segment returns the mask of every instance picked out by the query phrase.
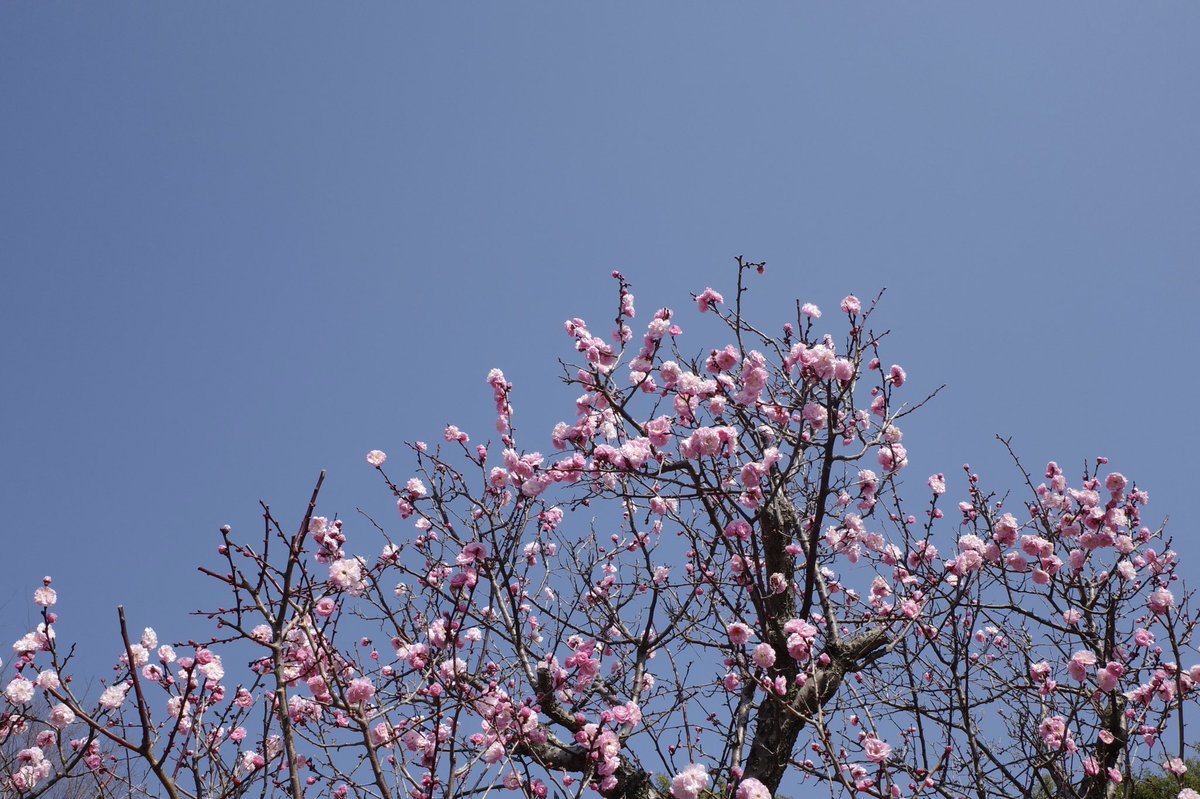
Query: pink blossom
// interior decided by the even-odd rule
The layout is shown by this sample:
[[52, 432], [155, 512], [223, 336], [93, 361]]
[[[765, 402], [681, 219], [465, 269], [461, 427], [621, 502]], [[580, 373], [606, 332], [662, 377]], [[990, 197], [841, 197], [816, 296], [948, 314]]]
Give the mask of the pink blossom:
[[611, 708], [612, 717], [615, 722], [629, 730], [641, 723], [642, 716], [641, 709], [636, 703], [631, 701], [624, 704], [615, 706]]
[[352, 704], [356, 704], [368, 701], [375, 693], [375, 687], [369, 679], [365, 678], [356, 678], [351, 681], [346, 693], [346, 700]]
[[76, 715], [70, 707], [65, 704], [60, 703], [52, 708], [47, 719], [48, 723], [55, 728], [61, 730], [73, 723], [76, 719]]
[[489, 555], [489, 551], [487, 545], [481, 542], [471, 542], [466, 545], [463, 550], [457, 557], [456, 562], [460, 565], [465, 565], [486, 560]]
[[730, 643], [736, 646], [741, 646], [745, 644], [749, 641], [751, 634], [750, 628], [745, 624], [741, 622], [733, 622], [727, 626], [727, 632]]
[[10, 681], [6, 687], [4, 692], [6, 697], [15, 704], [27, 704], [32, 701], [34, 694], [34, 683], [21, 677], [17, 677]]
[[36, 589], [33, 596], [35, 604], [45, 608], [53, 605], [57, 602], [57, 596], [56, 591], [48, 586], [43, 586]]
[[766, 643], [760, 643], [754, 650], [752, 654], [752, 658], [755, 664], [761, 668], [766, 669], [774, 665], [776, 657], [773, 647]]
[[362, 561], [357, 558], [335, 560], [329, 567], [329, 581], [332, 586], [338, 589], [343, 590], [355, 595], [361, 594], [366, 586]]
[[369, 465], [377, 468], [381, 467], [386, 460], [387, 456], [384, 452], [376, 449], [368, 452], [366, 459]]
[[698, 308], [701, 313], [705, 312], [717, 304], [723, 304], [724, 300], [722, 295], [717, 292], [708, 286], [700, 295], [697, 295], [696, 300]]
[[825, 428], [828, 418], [828, 413], [825, 407], [818, 403], [814, 402], [810, 402], [805, 404], [802, 410], [802, 414], [803, 418], [810, 422], [813, 426], [819, 430]]
[[1061, 749], [1067, 735], [1065, 719], [1060, 714], [1044, 719], [1039, 726], [1039, 735], [1049, 748], [1055, 750]]
[[1163, 614], [1175, 606], [1175, 599], [1172, 593], [1166, 588], [1159, 588], [1148, 597], [1147, 606], [1154, 614], [1159, 615]]
[[821, 311], [817, 305], [810, 303], [804, 303], [800, 309], [800, 313], [805, 316], [810, 318], [817, 319], [821, 318]]
[[1011, 571], [1018, 572], [1024, 572], [1028, 570], [1028, 562], [1016, 552], [1010, 552], [1005, 558], [1006, 564]]
[[893, 385], [898, 388], [902, 386], [906, 382], [907, 376], [905, 370], [898, 365], [893, 364], [890, 369], [889, 377]]
[[105, 689], [100, 696], [99, 703], [103, 708], [110, 710], [114, 710], [120, 707], [124, 704], [129, 688], [127, 684], [123, 683], [111, 686]]
[[912, 619], [916, 619], [920, 614], [921, 607], [919, 603], [912, 599], [904, 599], [900, 605], [900, 612], [905, 618]]
[[1010, 546], [1015, 542], [1019, 525], [1015, 517], [1010, 513], [1006, 513], [996, 520], [993, 526], [993, 536], [998, 545], [1003, 547]]
[[739, 785], [736, 794], [736, 799], [772, 799], [769, 789], [760, 781], [754, 778], [745, 778]]
[[742, 519], [735, 519], [726, 526], [723, 532], [726, 538], [733, 539], [737, 539], [747, 543], [750, 540], [752, 529], [749, 523]]
[[674, 799], [698, 799], [700, 793], [708, 788], [710, 784], [710, 779], [705, 766], [701, 764], [693, 764], [687, 766], [678, 774], [671, 779], [671, 793]]
[[875, 737], [867, 737], [862, 741], [863, 751], [868, 760], [875, 763], [884, 763], [892, 751], [892, 747], [885, 742]]
[[1124, 675], [1125, 671], [1123, 664], [1111, 660], [1106, 666], [1097, 673], [1097, 682], [1100, 690], [1107, 693], [1115, 690], [1119, 684], [1120, 678]]
[[1091, 667], [1097, 663], [1097, 657], [1093, 652], [1086, 650], [1079, 650], [1073, 654], [1067, 665], [1068, 672], [1076, 681], [1083, 681]]
[[150, 627], [145, 627], [140, 640], [141, 645], [147, 650], [154, 650], [158, 645], [158, 636], [154, 629]]
[[877, 461], [886, 472], [894, 472], [902, 470], [908, 463], [907, 453], [906, 449], [902, 444], [896, 443], [885, 443], [879, 446]]
[[841, 301], [840, 306], [841, 310], [847, 314], [856, 315], [861, 311], [861, 304], [858, 298], [853, 295], [848, 295]]

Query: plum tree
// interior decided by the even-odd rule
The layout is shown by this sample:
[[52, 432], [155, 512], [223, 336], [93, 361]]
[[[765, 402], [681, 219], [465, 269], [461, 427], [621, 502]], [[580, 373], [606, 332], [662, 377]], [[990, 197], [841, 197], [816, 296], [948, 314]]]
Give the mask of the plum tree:
[[[754, 798], [812, 791], [882, 797], [1132, 797], [1135, 774], [1150, 766], [1184, 792], [1185, 712], [1199, 697], [1200, 666], [1187, 662], [1195, 621], [1165, 530], [1143, 524], [1148, 493], [1098, 458], [1073, 483], [1055, 462], [1034, 477], [1013, 457], [1023, 499], [1008, 499], [965, 466], [966, 493], [954, 504], [943, 473], [920, 480], [921, 508], [907, 510], [897, 488], [909, 462], [901, 424], [926, 398], [903, 402], [906, 371], [882, 360], [883, 339], [870, 328], [874, 306], [846, 296], [830, 324], [816, 305], [797, 302], [796, 317], [773, 334], [743, 314], [748, 284], [764, 265], [740, 259], [732, 302], [710, 287], [693, 296], [696, 309], [723, 322], [724, 339], [691, 351], [673, 310], [659, 308], [637, 338], [631, 285], [618, 272], [615, 330], [605, 338], [578, 317], [565, 323], [578, 360], [564, 376], [580, 393], [569, 420], [546, 426], [556, 455], [526, 449], [514, 426], [514, 389], [498, 369], [486, 377], [496, 410], [496, 441], [479, 441], [452, 424], [435, 446], [414, 442], [410, 467], [396, 480], [382, 450], [366, 456], [396, 501], [399, 519], [352, 523], [319, 515], [321, 480], [294, 528], [264, 509], [264, 530], [253, 540], [222, 528], [219, 566], [202, 566], [230, 595], [215, 611], [216, 634], [200, 642], [161, 646], [155, 631], [131, 632], [120, 614], [119, 673], [94, 700], [74, 693], [62, 647], [53, 636], [55, 594], [49, 579], [34, 594], [43, 622], [15, 643], [0, 737], [33, 733], [35, 745], [6, 767], [5, 791], [34, 796], [58, 775], [83, 775], [103, 794], [209, 798], [245, 796], [463, 797], [503, 790], [541, 799], [595, 792], [610, 799]], [[251, 664], [234, 685], [224, 663], [233, 657]], [[115, 763], [141, 762], [137, 777]]]

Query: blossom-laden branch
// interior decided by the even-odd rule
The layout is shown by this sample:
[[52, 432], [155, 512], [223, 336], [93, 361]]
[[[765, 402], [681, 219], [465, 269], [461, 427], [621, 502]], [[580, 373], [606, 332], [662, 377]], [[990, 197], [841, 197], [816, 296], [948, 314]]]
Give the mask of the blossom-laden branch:
[[[162, 646], [151, 628], [134, 641], [121, 614], [117, 672], [92, 701], [71, 690], [71, 659], [54, 638], [56, 594], [48, 578], [34, 594], [43, 622], [16, 642], [0, 718], [0, 739], [34, 735], [2, 768], [5, 791], [28, 796], [80, 779], [103, 794], [187, 797], [297, 796], [446, 798], [509, 792], [539, 799], [596, 792], [607, 799], [766, 798], [816, 785], [847, 796], [1130, 797], [1133, 779], [1148, 767], [1183, 774], [1187, 705], [1196, 701], [1200, 667], [1184, 663], [1196, 621], [1165, 531], [1142, 522], [1148, 494], [1097, 458], [1075, 484], [1052, 462], [1036, 480], [1013, 458], [1027, 494], [1023, 505], [993, 491], [967, 466], [958, 507], [943, 507], [952, 480], [934, 474], [921, 515], [906, 509], [896, 488], [909, 462], [900, 422], [925, 400], [902, 402], [908, 374], [880, 358], [885, 335], [871, 332], [875, 306], [847, 296], [833, 325], [809, 302], [776, 336], [744, 317], [749, 282], [765, 265], [739, 259], [735, 303], [708, 287], [693, 298], [723, 329], [716, 348], [689, 351], [675, 311], [659, 308], [636, 339], [632, 288], [620, 273], [613, 335], [596, 335], [580, 317], [564, 324], [579, 359], [564, 376], [580, 392], [571, 418], [549, 431], [554, 456], [523, 447], [514, 424], [516, 392], [499, 369], [487, 375], [499, 441], [479, 443], [452, 424], [437, 447], [415, 442], [410, 476], [393, 480], [380, 449], [366, 456], [395, 500], [402, 530], [363, 514], [384, 545], [375, 556], [346, 520], [319, 516], [320, 480], [293, 534], [264, 506], [262, 535], [253, 542], [222, 528], [219, 566], [200, 568], [229, 592], [209, 639]], [[224, 661], [250, 664], [233, 682]]]

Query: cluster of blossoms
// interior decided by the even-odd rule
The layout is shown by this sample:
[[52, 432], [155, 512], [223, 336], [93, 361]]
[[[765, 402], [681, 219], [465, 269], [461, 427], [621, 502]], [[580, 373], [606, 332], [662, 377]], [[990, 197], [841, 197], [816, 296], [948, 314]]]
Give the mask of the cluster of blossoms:
[[[121, 757], [146, 757], [146, 780], [171, 795], [411, 796], [418, 799], [500, 790], [541, 799], [582, 786], [605, 797], [769, 799], [795, 782], [851, 796], [1003, 794], [1015, 781], [1042, 788], [1063, 783], [1091, 799], [1145, 766], [1180, 778], [1186, 768], [1166, 733], [1200, 692], [1200, 665], [1186, 661], [1194, 621], [1169, 542], [1142, 521], [1149, 495], [1099, 460], [1074, 486], [1053, 462], [1022, 508], [985, 490], [982, 478], [965, 468], [966, 492], [954, 513], [946, 474], [931, 475], [923, 517], [904, 510], [896, 487], [909, 462], [897, 392], [912, 390], [906, 370], [882, 362], [867, 308], [852, 294], [841, 301], [843, 338], [817, 330], [832, 322], [809, 302], [775, 339], [745, 321], [711, 287], [695, 296], [696, 309], [728, 327], [729, 338], [694, 355], [681, 350], [675, 312], [659, 308], [635, 342], [636, 298], [617, 273], [616, 327], [607, 338], [578, 317], [564, 323], [579, 361], [566, 376], [579, 393], [572, 418], [548, 430], [552, 455], [522, 447], [513, 425], [513, 387], [498, 368], [488, 374], [499, 442], [477, 442], [457, 425], [445, 426], [438, 445], [414, 444], [415, 474], [393, 481], [387, 454], [371, 449], [365, 460], [390, 489], [403, 530], [372, 520], [387, 539], [373, 556], [348, 539], [348, 525], [316, 514], [321, 482], [294, 536], [268, 514], [269, 547], [239, 545], [224, 527], [220, 570], [203, 569], [235, 597], [212, 612], [217, 634], [178, 653], [148, 628], [137, 641], [124, 633], [114, 675], [89, 703], [73, 693], [54, 631], [56, 596], [48, 578], [33, 593], [42, 621], [14, 643], [0, 711], [0, 740], [26, 735], [2, 777], [18, 795], [81, 774], [103, 786], [117, 786]], [[236, 647], [251, 647], [251, 668], [236, 683], [224, 666], [247, 661]], [[739, 262], [739, 299], [744, 276], [763, 266]]]

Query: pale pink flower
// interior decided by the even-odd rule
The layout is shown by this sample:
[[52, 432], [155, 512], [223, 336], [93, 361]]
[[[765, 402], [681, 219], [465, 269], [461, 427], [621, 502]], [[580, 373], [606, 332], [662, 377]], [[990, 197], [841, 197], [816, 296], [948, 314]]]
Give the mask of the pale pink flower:
[[884, 741], [874, 737], [867, 737], [862, 742], [864, 753], [868, 760], [875, 763], [884, 763], [892, 752], [892, 747]]
[[1006, 513], [996, 520], [993, 526], [993, 536], [998, 545], [1003, 547], [1010, 546], [1015, 542], [1017, 532], [1019, 528], [1019, 524], [1013, 514]]
[[805, 404], [802, 410], [802, 414], [803, 418], [810, 422], [814, 428], [821, 429], [825, 427], [828, 420], [828, 413], [825, 407], [818, 403], [814, 402], [810, 402]]
[[336, 588], [356, 595], [361, 593], [365, 588], [365, 580], [362, 561], [357, 558], [335, 560], [329, 566], [329, 582]]
[[817, 305], [810, 303], [804, 303], [800, 309], [800, 313], [805, 316], [815, 319], [819, 319], [821, 316], [821, 311]]
[[905, 447], [899, 443], [884, 443], [879, 447], [877, 460], [886, 472], [894, 472], [902, 470], [908, 463], [907, 452]]
[[1123, 664], [1111, 660], [1104, 668], [1098, 671], [1097, 678], [1098, 687], [1104, 692], [1112, 692], [1118, 687], [1120, 678], [1124, 675], [1125, 671]]
[[699, 794], [710, 786], [710, 779], [705, 766], [701, 764], [693, 764], [686, 767], [671, 779], [671, 793], [674, 799], [698, 799]]
[[32, 701], [34, 694], [34, 683], [21, 677], [17, 677], [10, 681], [4, 691], [6, 697], [14, 704], [27, 704]]
[[70, 707], [61, 703], [51, 709], [47, 720], [50, 725], [57, 729], [63, 729], [76, 721], [76, 716]]
[[57, 596], [56, 591], [48, 586], [43, 586], [36, 589], [33, 596], [35, 604], [45, 608], [53, 605], [57, 602]]
[[124, 704], [129, 688], [127, 684], [123, 683], [111, 686], [105, 689], [100, 696], [99, 703], [103, 708], [110, 710], [114, 710], [120, 707]]
[[369, 465], [377, 468], [381, 467], [386, 460], [387, 456], [383, 451], [375, 449], [368, 452], [366, 459]]
[[367, 701], [375, 695], [375, 687], [369, 679], [365, 678], [356, 678], [351, 681], [346, 693], [346, 698], [348, 702], [355, 704]]
[[774, 665], [776, 657], [773, 647], [766, 643], [760, 643], [754, 650], [752, 654], [752, 658], [756, 665], [762, 668], [767, 669]]
[[1067, 669], [1072, 678], [1078, 681], [1083, 681], [1091, 667], [1097, 663], [1097, 657], [1093, 652], [1086, 650], [1079, 650], [1073, 654], [1067, 665]]
[[772, 799], [769, 789], [760, 781], [754, 778], [745, 778], [739, 785], [736, 795], [736, 799]]
[[938, 474], [931, 476], [928, 481], [928, 485], [934, 495], [943, 495], [946, 491], [946, 487], [945, 478], [943, 473], [938, 473]]
[[750, 628], [745, 624], [741, 622], [733, 622], [727, 626], [727, 632], [730, 643], [736, 646], [740, 646], [746, 644], [750, 638], [751, 634]]
[[1064, 717], [1057, 715], [1044, 719], [1039, 726], [1039, 735], [1050, 749], [1056, 750], [1061, 749], [1066, 735], [1066, 723]]
[[150, 627], [145, 627], [140, 640], [141, 645], [147, 650], [154, 650], [158, 645], [158, 639], [156, 631]]
[[1147, 606], [1153, 614], [1160, 615], [1166, 613], [1169, 609], [1175, 607], [1175, 599], [1172, 593], [1166, 588], [1159, 588], [1148, 597]]
[[722, 295], [708, 286], [700, 295], [697, 295], [696, 300], [698, 308], [701, 313], [705, 312], [717, 304], [723, 304], [724, 300]]
[[858, 298], [853, 295], [847, 295], [841, 302], [840, 307], [842, 311], [848, 314], [858, 314], [861, 310], [861, 304]]
[[448, 425], [444, 432], [444, 437], [447, 442], [459, 442], [464, 444], [469, 442], [469, 436], [454, 425]]

